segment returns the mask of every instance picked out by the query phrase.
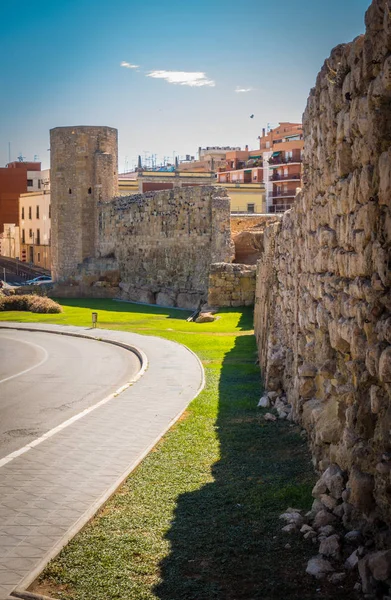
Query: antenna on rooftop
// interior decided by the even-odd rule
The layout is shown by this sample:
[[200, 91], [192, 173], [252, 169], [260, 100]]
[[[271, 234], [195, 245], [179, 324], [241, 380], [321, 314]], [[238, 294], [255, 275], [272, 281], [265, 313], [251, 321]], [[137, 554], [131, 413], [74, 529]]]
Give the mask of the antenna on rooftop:
[[8, 161], [10, 164], [11, 160], [11, 142], [8, 142]]
[[25, 160], [25, 156], [24, 158], [21, 151], [19, 155], [17, 158], [19, 162], [24, 162]]
[[39, 162], [39, 155], [35, 154], [34, 157], [34, 162]]

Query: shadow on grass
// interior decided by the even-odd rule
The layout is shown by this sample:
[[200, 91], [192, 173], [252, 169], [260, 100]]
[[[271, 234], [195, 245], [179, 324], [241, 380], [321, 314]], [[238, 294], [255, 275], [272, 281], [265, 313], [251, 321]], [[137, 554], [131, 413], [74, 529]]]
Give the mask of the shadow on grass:
[[[190, 311], [182, 309], [165, 307], [158, 307], [155, 305], [147, 305], [128, 302], [116, 301], [109, 299], [97, 299], [75, 298], [70, 299], [60, 298], [52, 298], [65, 307], [90, 309], [96, 311], [98, 310], [119, 313], [134, 313], [142, 315], [164, 316], [168, 319], [173, 319], [185, 321], [194, 311]], [[253, 312], [252, 307], [241, 308], [235, 309], [233, 308], [219, 309], [219, 314], [224, 316], [224, 313], [235, 314], [240, 315], [239, 329], [244, 330], [250, 330], [253, 326]]]
[[311, 501], [310, 492], [313, 482], [313, 474], [306, 446], [299, 434], [297, 427], [286, 422], [265, 423], [255, 405], [260, 394], [260, 372], [255, 364], [256, 350], [254, 336], [237, 336], [235, 347], [225, 356], [219, 386], [220, 403], [216, 427], [220, 444], [220, 459], [212, 468], [213, 482], [194, 492], [183, 494], [178, 498], [174, 521], [167, 535], [171, 548], [170, 555], [161, 562], [161, 582], [153, 591], [160, 600], [210, 600], [214, 598], [225, 600], [283, 598], [306, 598], [321, 597], [315, 592], [316, 584], [306, 593], [302, 587], [306, 558], [299, 535], [296, 541], [289, 540], [295, 548], [291, 562], [284, 547], [288, 540], [281, 532], [282, 523], [277, 518], [290, 504], [307, 508]]
[[86, 308], [96, 310], [125, 313], [129, 312], [138, 314], [153, 315], [164, 315], [172, 319], [186, 320], [194, 311], [187, 310], [176, 308], [157, 307], [156, 305], [146, 305], [129, 302], [117, 301], [109, 299], [100, 299], [78, 298], [67, 299], [63, 298], [55, 298], [62, 306], [82, 308]]

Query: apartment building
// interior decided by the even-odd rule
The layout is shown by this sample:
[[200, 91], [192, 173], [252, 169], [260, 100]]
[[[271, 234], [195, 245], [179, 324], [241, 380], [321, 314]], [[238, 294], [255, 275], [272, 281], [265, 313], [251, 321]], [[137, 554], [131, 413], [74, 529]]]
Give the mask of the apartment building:
[[47, 269], [51, 269], [51, 215], [50, 192], [50, 183], [49, 172], [45, 172], [45, 176], [41, 178], [41, 190], [21, 194], [19, 202], [20, 258], [23, 262], [28, 262]]
[[180, 162], [177, 170], [184, 172], [184, 171], [191, 172], [217, 172], [220, 168], [225, 166], [227, 153], [241, 149], [238, 147], [233, 147], [227, 146], [223, 147], [217, 146], [208, 146], [204, 148], [199, 147], [198, 152], [198, 160], [194, 160], [194, 157], [190, 160]]
[[0, 168], [0, 233], [4, 232], [4, 224], [13, 224], [18, 227], [19, 210], [18, 206], [20, 194], [28, 191], [32, 191], [39, 184], [37, 183], [41, 178], [41, 162], [27, 162], [15, 161], [7, 164], [5, 168]]
[[[245, 185], [260, 186], [265, 189], [266, 201], [265, 211], [269, 213], [283, 212], [292, 206], [296, 193], [296, 189], [301, 186], [301, 165], [302, 161], [303, 139], [302, 125], [298, 123], [283, 122], [277, 127], [267, 132], [263, 130], [258, 150], [249, 151], [247, 145], [245, 150], [238, 150], [226, 153], [226, 165], [218, 170], [217, 177], [218, 184], [234, 184], [238, 187]], [[251, 202], [247, 212], [253, 212], [253, 207]]]
[[265, 186], [267, 207], [267, 212], [272, 213], [284, 212], [293, 206], [297, 188], [301, 187], [302, 155], [304, 145], [302, 124], [285, 122], [266, 133], [264, 129], [260, 141], [260, 146], [263, 162], [263, 178]]

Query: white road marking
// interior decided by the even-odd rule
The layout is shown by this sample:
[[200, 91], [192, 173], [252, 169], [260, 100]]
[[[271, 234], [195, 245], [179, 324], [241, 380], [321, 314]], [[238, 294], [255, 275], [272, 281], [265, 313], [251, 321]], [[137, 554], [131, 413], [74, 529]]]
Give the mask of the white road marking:
[[[18, 450], [14, 451], [0, 460], [0, 468], [14, 459], [25, 453], [75, 422], [106, 403], [124, 391], [138, 380], [145, 372], [148, 366], [148, 359], [144, 352], [139, 349], [128, 347], [129, 352], [136, 350], [141, 364], [141, 368], [135, 376], [130, 381], [123, 385], [111, 394], [97, 403], [70, 418]], [[100, 340], [106, 343], [110, 343], [110, 341], [104, 340]], [[92, 340], [97, 338], [88, 338]]]
[[[16, 340], [23, 344], [25, 344], [41, 349], [44, 354], [43, 359], [38, 363], [20, 372], [13, 375], [0, 380], [0, 384], [18, 377], [27, 373], [34, 369], [36, 369], [47, 361], [49, 356], [47, 350], [43, 347], [37, 344], [23, 340]], [[5, 338], [15, 342], [15, 338], [11, 338], [6, 336], [1, 336], [1, 338]]]

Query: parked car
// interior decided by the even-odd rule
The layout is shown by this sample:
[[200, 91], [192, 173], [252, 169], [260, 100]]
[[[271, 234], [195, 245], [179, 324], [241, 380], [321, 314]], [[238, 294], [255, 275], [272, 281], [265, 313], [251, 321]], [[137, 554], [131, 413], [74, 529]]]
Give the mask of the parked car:
[[48, 276], [42, 275], [43, 276], [39, 276], [31, 280], [29, 280], [25, 282], [25, 285], [39, 285], [47, 283], [52, 283], [52, 278]]

